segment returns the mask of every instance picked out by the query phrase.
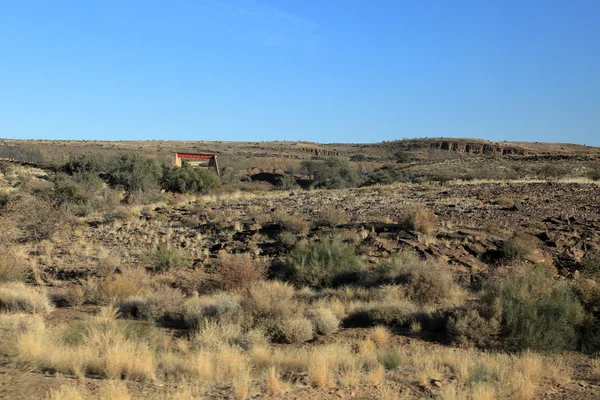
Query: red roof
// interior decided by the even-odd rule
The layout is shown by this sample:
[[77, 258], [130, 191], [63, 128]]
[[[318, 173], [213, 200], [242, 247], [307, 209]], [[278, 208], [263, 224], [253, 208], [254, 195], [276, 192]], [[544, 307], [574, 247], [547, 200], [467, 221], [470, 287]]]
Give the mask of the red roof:
[[194, 159], [212, 159], [216, 156], [215, 155], [207, 154], [202, 154], [184, 153], [176, 153], [177, 158]]

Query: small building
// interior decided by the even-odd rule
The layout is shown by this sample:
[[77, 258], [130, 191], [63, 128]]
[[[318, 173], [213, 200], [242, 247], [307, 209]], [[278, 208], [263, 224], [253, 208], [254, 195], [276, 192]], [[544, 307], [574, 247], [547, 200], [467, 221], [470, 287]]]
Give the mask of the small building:
[[175, 162], [176, 166], [181, 167], [184, 161], [196, 167], [211, 169], [214, 169], [218, 176], [220, 176], [220, 171], [217, 159], [217, 155], [211, 154], [180, 153], [175, 153]]

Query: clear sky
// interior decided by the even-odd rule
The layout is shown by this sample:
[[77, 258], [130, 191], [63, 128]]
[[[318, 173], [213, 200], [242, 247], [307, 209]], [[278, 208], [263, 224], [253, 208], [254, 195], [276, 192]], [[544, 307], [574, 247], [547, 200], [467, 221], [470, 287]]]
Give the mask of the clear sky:
[[0, 0], [0, 137], [57, 139], [294, 140], [325, 142], [371, 142], [414, 137], [478, 137], [491, 140], [556, 141], [600, 146], [600, 0], [436, 0], [223, 0]]

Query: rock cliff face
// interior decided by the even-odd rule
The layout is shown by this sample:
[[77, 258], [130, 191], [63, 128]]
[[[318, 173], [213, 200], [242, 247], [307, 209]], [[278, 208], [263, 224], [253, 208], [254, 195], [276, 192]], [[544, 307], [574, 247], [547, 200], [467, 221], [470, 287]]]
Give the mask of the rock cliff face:
[[338, 151], [319, 148], [313, 147], [304, 147], [296, 149], [296, 151], [314, 156], [321, 157], [336, 157], [342, 155], [342, 153]]
[[504, 146], [487, 143], [455, 141], [440, 141], [436, 142], [430, 143], [430, 148], [455, 152], [472, 154], [493, 155], [527, 155], [528, 153], [525, 149], [513, 146]]

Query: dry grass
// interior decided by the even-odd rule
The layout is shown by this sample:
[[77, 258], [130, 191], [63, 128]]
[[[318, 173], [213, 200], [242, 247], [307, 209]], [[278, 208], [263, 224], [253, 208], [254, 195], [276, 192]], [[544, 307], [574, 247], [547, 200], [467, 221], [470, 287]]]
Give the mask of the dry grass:
[[36, 314], [46, 314], [52, 311], [53, 307], [45, 291], [41, 289], [37, 289], [19, 282], [0, 284], [0, 311], [17, 313], [20, 312]]
[[423, 207], [407, 207], [400, 212], [397, 216], [397, 220], [399, 224], [407, 229], [426, 234], [431, 234], [436, 230], [437, 224], [437, 218], [433, 212]]
[[296, 214], [289, 214], [280, 210], [276, 210], [272, 215], [272, 220], [281, 225], [285, 230], [297, 235], [301, 235], [306, 233], [309, 229], [310, 225], [302, 215]]
[[266, 381], [265, 385], [268, 393], [271, 395], [276, 395], [280, 393], [281, 387], [281, 383], [275, 367], [272, 366], [267, 369], [266, 376]]
[[241, 290], [247, 288], [255, 282], [264, 279], [267, 268], [267, 264], [259, 260], [254, 260], [247, 254], [226, 254], [220, 254], [215, 271], [217, 275], [217, 279], [222, 288], [226, 290]]
[[374, 342], [377, 346], [381, 346], [385, 345], [389, 343], [391, 337], [391, 333], [387, 327], [383, 326], [377, 326], [372, 329], [371, 336]]
[[14, 254], [6, 253], [0, 253], [0, 283], [7, 282], [21, 282], [26, 280], [28, 272], [28, 269], [22, 260], [19, 260]]
[[330, 206], [322, 210], [319, 215], [319, 223], [333, 228], [339, 225], [347, 224], [350, 219], [350, 215], [342, 208]]

